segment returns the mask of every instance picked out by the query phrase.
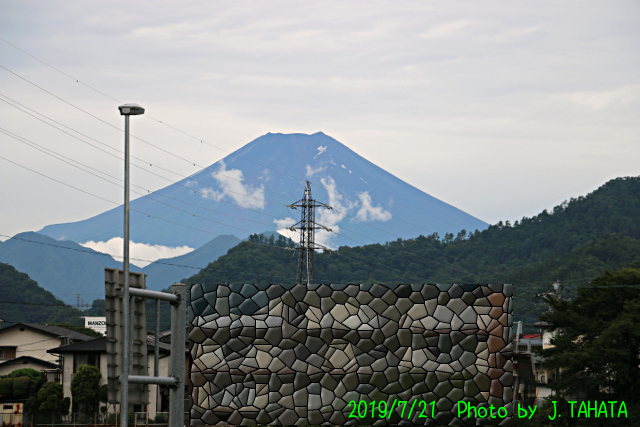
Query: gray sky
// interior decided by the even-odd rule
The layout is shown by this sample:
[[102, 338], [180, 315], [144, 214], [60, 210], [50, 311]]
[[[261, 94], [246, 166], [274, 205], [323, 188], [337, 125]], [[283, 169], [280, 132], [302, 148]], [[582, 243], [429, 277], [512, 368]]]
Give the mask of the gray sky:
[[[86, 84], [120, 101], [143, 104], [149, 115], [132, 118], [132, 134], [199, 164], [209, 165], [266, 132], [325, 132], [369, 160], [420, 189], [489, 223], [532, 216], [573, 196], [585, 195], [614, 177], [640, 174], [640, 3], [636, 1], [530, 1], [526, 2], [426, 1], [268, 1], [107, 1], [0, 1], [0, 37], [80, 81], [74, 81], [0, 40], [0, 65], [112, 125], [123, 128], [116, 101], [89, 89]], [[0, 234], [12, 235], [54, 223], [78, 221], [110, 209], [115, 205], [68, 188], [0, 159]], [[0, 94], [112, 147], [122, 149], [123, 134], [0, 68]], [[121, 178], [122, 163], [0, 101], [0, 128]], [[0, 134], [0, 156], [115, 202], [122, 202], [122, 190]], [[186, 176], [200, 169], [135, 140], [132, 154]], [[132, 181], [153, 191], [169, 182], [133, 171]], [[150, 116], [198, 138], [191, 138], [153, 120]], [[199, 138], [220, 148], [198, 142]]]

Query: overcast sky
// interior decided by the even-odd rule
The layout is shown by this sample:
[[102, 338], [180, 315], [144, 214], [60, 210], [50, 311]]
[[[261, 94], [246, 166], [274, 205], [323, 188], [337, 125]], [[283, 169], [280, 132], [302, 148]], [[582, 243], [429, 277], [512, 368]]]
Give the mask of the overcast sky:
[[[87, 136], [80, 137], [110, 152], [101, 143], [120, 150], [123, 144], [122, 130], [123, 120], [116, 109], [120, 102], [136, 102], [147, 108], [147, 115], [132, 118], [132, 134], [199, 164], [211, 164], [266, 132], [324, 132], [410, 184], [489, 223], [532, 216], [573, 196], [585, 195], [614, 177], [640, 175], [640, 1], [393, 1], [250, 1], [20, 1], [0, 1], [0, 76], [0, 129], [121, 178], [123, 163], [16, 109], [16, 102]], [[86, 219], [116, 205], [60, 184], [12, 164], [9, 160], [114, 202], [122, 203], [122, 190], [44, 154], [0, 132], [0, 174], [0, 234], [11, 235], [52, 224]], [[132, 153], [185, 176], [198, 168], [134, 139]], [[155, 191], [169, 182], [133, 173], [133, 182]], [[65, 73], [65, 75], [8, 44], [9, 43]]]

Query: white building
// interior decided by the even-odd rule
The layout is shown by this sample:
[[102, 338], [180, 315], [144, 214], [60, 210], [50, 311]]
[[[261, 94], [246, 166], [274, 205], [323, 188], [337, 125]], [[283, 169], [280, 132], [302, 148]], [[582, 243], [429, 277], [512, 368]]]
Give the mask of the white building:
[[32, 323], [20, 323], [0, 329], [0, 375], [5, 375], [16, 369], [23, 368], [32, 368], [46, 373], [47, 379], [57, 381], [57, 371], [59, 371], [60, 357], [46, 351], [50, 349], [69, 344], [92, 340], [93, 337], [58, 326], [51, 326]]
[[[62, 357], [62, 383], [64, 396], [72, 398], [71, 391], [71, 380], [77, 369], [82, 363], [97, 367], [102, 375], [100, 385], [107, 384], [107, 336], [88, 341], [50, 349], [48, 353]], [[148, 385], [148, 397], [146, 401], [129, 406], [135, 412], [148, 412], [151, 420], [159, 412], [168, 412], [169, 408], [168, 401], [169, 389], [162, 386]], [[168, 376], [170, 364], [170, 345], [163, 343], [159, 343], [159, 376]], [[147, 375], [154, 376], [154, 342], [152, 338], [147, 344], [148, 370]], [[118, 405], [108, 404], [108, 412], [118, 412]]]

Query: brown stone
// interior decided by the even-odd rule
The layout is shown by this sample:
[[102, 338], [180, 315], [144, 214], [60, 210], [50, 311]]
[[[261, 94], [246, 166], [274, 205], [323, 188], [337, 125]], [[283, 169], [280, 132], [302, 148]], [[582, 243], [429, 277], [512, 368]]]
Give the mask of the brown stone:
[[499, 319], [500, 323], [504, 326], [508, 326], [508, 315], [506, 312], [502, 314]]
[[500, 293], [492, 293], [494, 294], [488, 296], [487, 298], [492, 305], [492, 306], [497, 307], [501, 307], [505, 300], [504, 294]]
[[499, 380], [495, 379], [491, 381], [490, 394], [490, 395], [495, 397], [502, 398], [503, 389], [503, 385], [501, 384]]
[[489, 313], [490, 317], [491, 317], [494, 319], [499, 319], [500, 317], [504, 312], [501, 307], [493, 307]]
[[199, 372], [192, 372], [191, 375], [191, 381], [193, 386], [195, 387], [199, 387], [203, 386], [206, 382], [204, 375]]
[[493, 380], [497, 380], [498, 379], [503, 375], [505, 371], [503, 369], [491, 368], [488, 371], [487, 375]]
[[489, 333], [492, 335], [500, 337], [504, 340], [503, 333], [504, 328], [501, 324], [497, 324], [499, 325], [493, 330]]
[[497, 337], [492, 335], [488, 337], [487, 342], [488, 348], [490, 353], [493, 353], [498, 352], [504, 348], [506, 344], [504, 340], [500, 337]]
[[502, 334], [502, 330], [500, 330], [500, 333], [494, 332], [495, 329], [499, 326], [501, 326], [498, 320], [493, 318], [487, 327], [487, 331], [492, 335], [501, 336]]
[[505, 365], [507, 361], [507, 357], [506, 359], [501, 353], [497, 353], [495, 358], [496, 360], [496, 367], [499, 368], [503, 368]]

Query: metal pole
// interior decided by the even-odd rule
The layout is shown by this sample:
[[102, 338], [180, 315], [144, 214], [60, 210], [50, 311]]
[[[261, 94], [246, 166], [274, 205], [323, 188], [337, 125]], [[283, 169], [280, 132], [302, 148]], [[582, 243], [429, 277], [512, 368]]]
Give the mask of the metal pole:
[[[155, 318], [155, 323], [154, 346], [154, 376], [157, 377], [159, 376], [159, 332], [160, 310], [160, 300], [156, 298], [155, 303], [155, 311], [156, 309]], [[155, 410], [158, 411], [158, 402], [160, 394], [160, 385], [156, 385], [156, 405]]]
[[[135, 296], [131, 295], [130, 291], [129, 316], [129, 320], [128, 324], [130, 341], [128, 341], [129, 351], [129, 376], [133, 375], [133, 358], [134, 360], [133, 343], [136, 338], [134, 331], [135, 315]], [[131, 291], [131, 289], [128, 290]]]
[[124, 249], [123, 258], [124, 280], [123, 303], [124, 337], [121, 384], [122, 396], [120, 404], [121, 426], [127, 427], [128, 423], [128, 382], [129, 370], [130, 348], [129, 344], [131, 340], [129, 325], [129, 313], [130, 309], [129, 304], [129, 240], [130, 236], [129, 221], [129, 196], [129, 187], [130, 181], [129, 172], [129, 115], [125, 115], [125, 151], [124, 155], [125, 169], [125, 191], [124, 196], [125, 200], [124, 209]]
[[156, 378], [159, 374], [159, 369], [158, 365], [159, 361], [159, 332], [160, 310], [160, 300], [157, 299], [155, 306], [156, 313], [155, 314], [155, 335], [154, 333], [155, 340], [154, 345], [155, 343], [154, 360], [154, 375]]
[[180, 296], [180, 300], [178, 304], [172, 304], [171, 309], [172, 314], [171, 337], [171, 344], [170, 375], [177, 379], [177, 383], [175, 387], [170, 387], [169, 426], [174, 427], [179, 427], [184, 425], [184, 392], [186, 380], [185, 377], [185, 350], [186, 328], [186, 288], [184, 284], [175, 284], [171, 286], [173, 293]]

